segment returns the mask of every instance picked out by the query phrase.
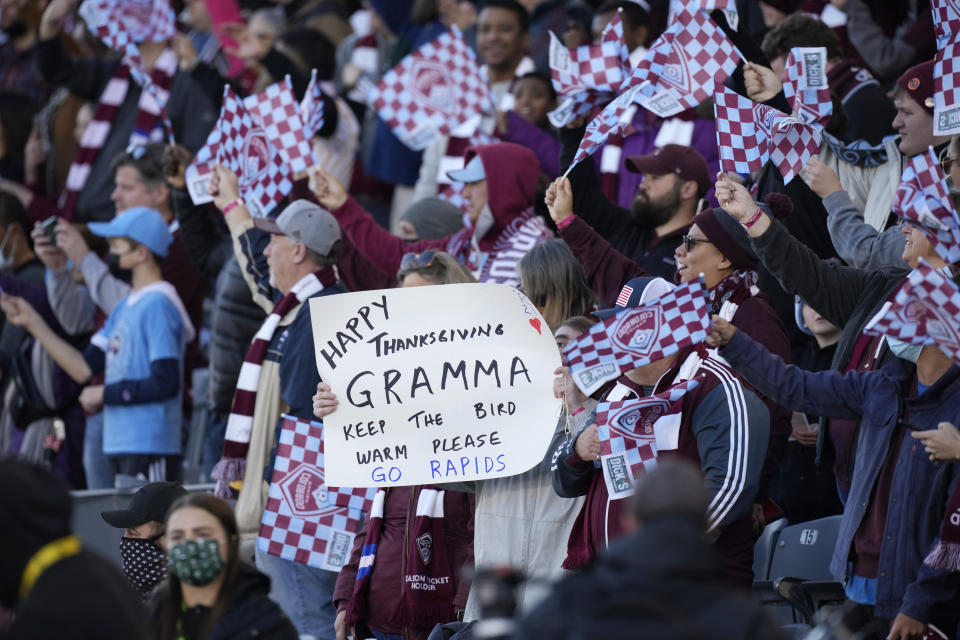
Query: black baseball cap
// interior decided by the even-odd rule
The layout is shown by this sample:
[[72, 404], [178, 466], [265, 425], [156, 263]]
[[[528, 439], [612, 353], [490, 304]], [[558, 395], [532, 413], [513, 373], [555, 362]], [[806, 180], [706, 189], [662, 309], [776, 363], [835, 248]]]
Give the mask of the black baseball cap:
[[134, 495], [126, 509], [105, 511], [101, 512], [101, 518], [113, 527], [123, 529], [136, 527], [151, 521], [163, 522], [170, 507], [177, 499], [188, 493], [179, 483], [171, 482], [154, 482], [143, 486]]

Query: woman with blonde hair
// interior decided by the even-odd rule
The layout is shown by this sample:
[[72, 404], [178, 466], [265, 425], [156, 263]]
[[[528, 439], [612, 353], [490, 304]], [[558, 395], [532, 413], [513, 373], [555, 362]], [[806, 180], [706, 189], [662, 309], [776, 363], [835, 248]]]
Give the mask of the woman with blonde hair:
[[536, 246], [525, 254], [520, 263], [521, 288], [547, 322], [552, 331], [556, 331], [566, 319], [576, 316], [585, 316], [596, 307], [596, 295], [589, 287], [584, 269], [562, 239], [553, 239]]

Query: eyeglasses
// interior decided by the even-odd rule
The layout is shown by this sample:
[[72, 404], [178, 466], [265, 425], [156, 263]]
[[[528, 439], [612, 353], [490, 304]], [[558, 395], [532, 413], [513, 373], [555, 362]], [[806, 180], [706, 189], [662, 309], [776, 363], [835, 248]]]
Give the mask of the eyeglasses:
[[696, 238], [686, 234], [682, 236], [682, 243], [684, 247], [685, 251], [689, 253], [692, 249], [697, 243], [706, 243], [710, 245], [711, 241], [705, 238]]
[[405, 254], [402, 258], [400, 268], [402, 270], [410, 270], [420, 268], [427, 268], [432, 265], [436, 252], [431, 249], [420, 254], [410, 253]]
[[953, 158], [948, 155], [940, 160], [940, 164], [943, 169], [945, 173], [949, 173], [953, 163], [956, 161], [960, 160], [960, 158]]

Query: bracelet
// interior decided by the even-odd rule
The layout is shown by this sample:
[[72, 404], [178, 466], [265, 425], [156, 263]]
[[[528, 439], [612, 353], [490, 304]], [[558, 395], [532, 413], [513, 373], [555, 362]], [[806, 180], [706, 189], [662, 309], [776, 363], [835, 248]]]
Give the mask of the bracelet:
[[238, 198], [226, 205], [222, 211], [223, 215], [227, 215], [230, 211], [236, 207], [241, 205], [245, 205], [245, 204], [242, 198]]
[[762, 210], [758, 207], [755, 212], [751, 218], [742, 224], [744, 227], [749, 229], [757, 223], [763, 214]]

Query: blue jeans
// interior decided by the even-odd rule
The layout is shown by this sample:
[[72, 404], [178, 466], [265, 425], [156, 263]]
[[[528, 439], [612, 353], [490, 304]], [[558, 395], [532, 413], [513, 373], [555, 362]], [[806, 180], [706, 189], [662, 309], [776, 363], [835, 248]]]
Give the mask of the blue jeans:
[[370, 629], [371, 634], [378, 640], [402, 640], [403, 637], [402, 634], [392, 634], [381, 632], [376, 630]]
[[201, 468], [204, 478], [209, 479], [212, 470], [216, 463], [221, 459], [224, 445], [228, 414], [223, 414], [211, 412], [208, 417], [203, 443], [201, 461]]
[[87, 418], [83, 446], [83, 463], [88, 489], [114, 489], [114, 476], [109, 460], [103, 453], [103, 416], [102, 411]]
[[331, 601], [338, 573], [283, 559], [266, 553], [256, 548], [256, 565], [260, 571], [271, 578], [270, 598], [281, 607], [296, 628], [301, 637], [314, 638], [318, 640], [335, 640], [334, 622], [336, 617], [336, 610]]

